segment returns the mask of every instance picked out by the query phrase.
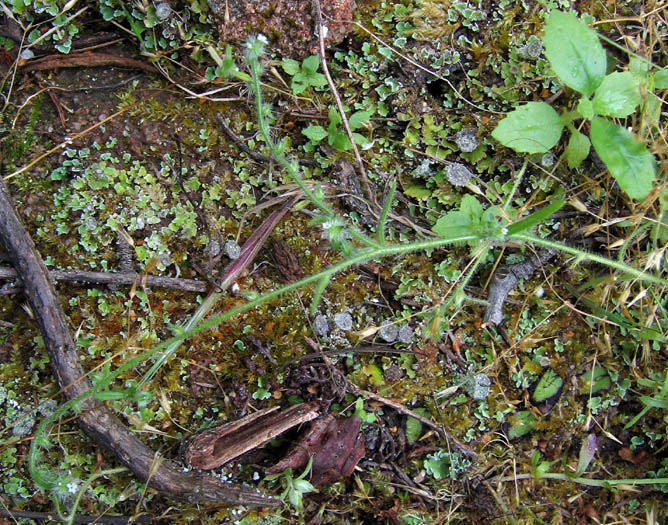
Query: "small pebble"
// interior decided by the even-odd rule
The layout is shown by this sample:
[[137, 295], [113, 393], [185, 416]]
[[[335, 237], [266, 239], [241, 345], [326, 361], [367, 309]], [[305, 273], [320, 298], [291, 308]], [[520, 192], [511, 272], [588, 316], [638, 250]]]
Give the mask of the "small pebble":
[[449, 163], [445, 168], [445, 174], [448, 181], [454, 186], [462, 186], [466, 185], [473, 175], [471, 171], [464, 165], [460, 163]]
[[465, 128], [457, 133], [455, 141], [461, 152], [470, 152], [474, 151], [477, 147], [479, 143], [478, 138], [476, 134], [476, 130], [471, 128]]
[[314, 330], [316, 334], [320, 337], [326, 337], [329, 332], [329, 324], [326, 316], [320, 314], [315, 317], [314, 322]]
[[166, 20], [171, 15], [172, 9], [169, 4], [165, 2], [160, 2], [162, 3], [157, 4], [155, 8], [155, 13], [157, 18], [162, 21]]
[[404, 325], [399, 328], [398, 337], [399, 342], [405, 344], [409, 344], [412, 342], [414, 330], [410, 325]]
[[221, 251], [220, 245], [218, 241], [214, 239], [214, 240], [211, 241], [210, 247], [207, 248], [207, 254], [210, 253], [211, 257], [215, 257], [219, 255]]
[[554, 164], [556, 159], [553, 153], [548, 151], [542, 156], [541, 161], [541, 165], [546, 168], [551, 168]]
[[346, 312], [335, 314], [333, 319], [336, 326], [340, 329], [344, 331], [348, 331], [352, 329], [353, 325], [353, 320], [351, 314]]
[[524, 54], [529, 58], [536, 59], [540, 57], [543, 51], [543, 44], [541, 40], [537, 38], [534, 38], [529, 40], [526, 44], [523, 49]]
[[471, 397], [475, 400], [482, 400], [486, 399], [490, 392], [491, 382], [490, 378], [484, 374], [476, 374], [470, 381], [467, 385], [467, 391]]
[[384, 341], [388, 343], [394, 342], [397, 338], [399, 331], [398, 327], [394, 324], [386, 324], [381, 326], [378, 332], [379, 337]]
[[22, 438], [29, 435], [35, 423], [35, 419], [34, 414], [30, 411], [23, 411], [18, 417], [16, 422], [13, 427], [12, 432], [13, 436], [20, 438]]
[[404, 371], [398, 366], [392, 363], [384, 372], [384, 379], [389, 382], [395, 382], [400, 380], [404, 376]]
[[239, 258], [241, 250], [240, 246], [236, 242], [232, 240], [228, 240], [225, 244], [223, 249], [226, 256], [231, 259], [235, 260]]

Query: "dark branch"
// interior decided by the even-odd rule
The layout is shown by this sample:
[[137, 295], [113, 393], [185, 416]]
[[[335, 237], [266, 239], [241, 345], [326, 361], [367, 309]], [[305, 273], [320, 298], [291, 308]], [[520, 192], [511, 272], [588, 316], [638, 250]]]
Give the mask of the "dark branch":
[[[116, 273], [92, 272], [72, 270], [52, 270], [48, 273], [53, 281], [79, 282], [81, 283], [120, 286], [130, 286], [135, 282], [140, 285], [151, 287], [172, 289], [189, 292], [202, 293], [206, 291], [207, 283], [196, 280], [151, 276], [132, 272]], [[0, 290], [0, 295], [21, 291], [22, 285], [16, 271], [10, 268], [0, 268], [0, 280], [19, 280], [10, 288]]]
[[[197, 472], [184, 472], [182, 467], [162, 458], [138, 439], [106, 406], [100, 406], [90, 397], [80, 402], [79, 424], [88, 436], [117, 456], [120, 461], [150, 486], [171, 497], [192, 502], [207, 502], [250, 505], [255, 506], [276, 506], [281, 502], [251, 488], [223, 482], [219, 479]], [[92, 387], [82, 368], [77, 350], [68, 328], [68, 322], [59, 304], [49, 273], [40, 256], [18, 217], [4, 179], [0, 176], [0, 241], [10, 262], [16, 270], [24, 285], [25, 293], [42, 335], [58, 385], [69, 400], [86, 394]]]

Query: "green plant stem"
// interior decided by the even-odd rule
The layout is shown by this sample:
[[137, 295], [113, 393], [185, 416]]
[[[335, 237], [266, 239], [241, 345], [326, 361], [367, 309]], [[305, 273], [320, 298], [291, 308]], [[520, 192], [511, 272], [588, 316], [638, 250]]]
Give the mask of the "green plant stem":
[[385, 245], [385, 225], [389, 212], [391, 208], [395, 193], [396, 189], [396, 180], [391, 180], [389, 183], [389, 190], [382, 209], [379, 219], [377, 229], [377, 240], [380, 245]]
[[67, 518], [61, 515], [67, 525], [71, 525], [75, 521], [76, 513], [81, 498], [93, 481], [100, 477], [107, 476], [127, 471], [128, 469], [124, 467], [118, 467], [120, 468], [107, 469], [93, 474], [89, 477], [86, 480], [79, 489], [74, 500], [70, 514]]
[[512, 201], [522, 180], [528, 164], [529, 158], [527, 157], [518, 173], [516, 175], [514, 184], [509, 196], [503, 207], [504, 212], [508, 213], [507, 212], [512, 203]]
[[622, 485], [628, 485], [632, 486], [637, 485], [668, 484], [668, 478], [650, 478], [628, 479], [615, 479], [611, 480], [595, 479], [579, 477], [571, 477], [564, 473], [553, 473], [549, 472], [543, 474], [539, 477], [529, 474], [522, 474], [515, 476], [504, 478], [498, 481], [510, 481], [532, 479], [538, 480], [545, 479], [551, 479], [577, 483], [585, 485], [606, 488]]
[[[299, 174], [296, 163], [290, 162], [272, 139], [268, 123], [265, 117], [265, 109], [262, 99], [260, 78], [262, 71], [262, 66], [258, 59], [250, 59], [249, 64], [251, 72], [251, 88], [255, 96], [256, 108], [258, 127], [262, 136], [270, 151], [272, 157], [283, 167], [309, 200], [314, 204], [330, 219], [336, 216], [334, 211], [329, 208], [324, 201], [313, 192], [304, 182]], [[366, 246], [372, 248], [381, 246], [372, 239], [364, 234], [355, 227], [347, 227], [346, 229], [352, 237]]]
[[28, 456], [28, 466], [31, 476], [37, 485], [45, 489], [52, 489], [55, 483], [54, 476], [40, 460], [40, 449], [47, 444], [46, 430], [69, 410], [77, 407], [81, 401], [96, 393], [106, 389], [119, 376], [129, 370], [136, 368], [143, 362], [166, 350], [172, 345], [177, 345], [186, 339], [215, 327], [221, 323], [282, 295], [310, 284], [316, 283], [327, 277], [343, 271], [353, 266], [375, 259], [418, 251], [428, 250], [454, 243], [461, 243], [479, 240], [477, 235], [465, 235], [447, 239], [443, 238], [426, 240], [413, 243], [399, 245], [395, 244], [359, 251], [343, 261], [334, 265], [327, 269], [263, 295], [219, 315], [202, 322], [163, 342], [151, 349], [126, 361], [115, 370], [99, 379], [91, 389], [61, 405], [53, 414], [43, 420], [37, 428]]
[[592, 262], [596, 262], [630, 275], [642, 281], [668, 286], [668, 280], [656, 276], [642, 271], [618, 261], [587, 252], [561, 243], [545, 239], [526, 233], [518, 233], [508, 236], [506, 240], [514, 240], [522, 242], [556, 249], [561, 252], [568, 253]]

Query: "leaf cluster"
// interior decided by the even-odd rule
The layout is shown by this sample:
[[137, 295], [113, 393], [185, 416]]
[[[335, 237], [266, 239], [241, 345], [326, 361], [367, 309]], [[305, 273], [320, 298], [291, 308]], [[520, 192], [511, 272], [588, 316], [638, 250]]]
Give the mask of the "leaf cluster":
[[[651, 191], [655, 176], [655, 160], [644, 144], [623, 126], [613, 122], [608, 118], [627, 118], [644, 102], [641, 87], [667, 88], [665, 69], [652, 74], [637, 67], [632, 71], [607, 73], [607, 56], [597, 34], [573, 14], [553, 11], [548, 18], [543, 39], [545, 54], [561, 82], [581, 95], [575, 110], [560, 114], [546, 102], [530, 102], [517, 108], [500, 121], [492, 134], [495, 139], [515, 151], [530, 154], [547, 152], [559, 142], [564, 126], [572, 133], [564, 155], [570, 168], [577, 168], [589, 154], [592, 145], [622, 190], [631, 198], [641, 201]], [[572, 124], [577, 118], [589, 121], [590, 129], [589, 138]]]

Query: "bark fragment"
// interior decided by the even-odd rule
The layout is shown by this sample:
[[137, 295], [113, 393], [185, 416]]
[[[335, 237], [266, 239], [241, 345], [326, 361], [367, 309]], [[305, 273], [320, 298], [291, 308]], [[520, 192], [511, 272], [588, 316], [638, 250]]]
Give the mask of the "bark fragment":
[[498, 325], [502, 323], [503, 319], [503, 306], [509, 293], [517, 284], [520, 280], [529, 276], [537, 269], [547, 262], [556, 254], [556, 250], [552, 248], [548, 248], [527, 260], [516, 264], [497, 268], [492, 277], [488, 293], [488, 306], [484, 318], [484, 324]]

